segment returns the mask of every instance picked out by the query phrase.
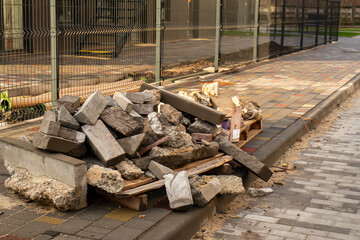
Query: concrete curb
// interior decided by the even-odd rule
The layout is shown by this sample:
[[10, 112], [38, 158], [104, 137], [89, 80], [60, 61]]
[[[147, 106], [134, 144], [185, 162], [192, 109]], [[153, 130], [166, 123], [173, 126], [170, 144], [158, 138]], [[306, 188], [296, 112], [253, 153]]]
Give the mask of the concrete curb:
[[[307, 133], [307, 129], [304, 125], [303, 119], [300, 118], [294, 122], [294, 123], [279, 134], [255, 152], [254, 156], [258, 158], [258, 160], [264, 163], [268, 166], [273, 165], [279, 157], [293, 145], [296, 141]], [[309, 112], [302, 117], [308, 118], [313, 120], [311, 121], [307, 121], [307, 125], [309, 129], [316, 128], [325, 117], [328, 114], [336, 107], [350, 96], [356, 90], [360, 88], [360, 74], [357, 74], [355, 77], [334, 93], [320, 103]], [[250, 173], [245, 183], [246, 186], [253, 182], [257, 177]]]

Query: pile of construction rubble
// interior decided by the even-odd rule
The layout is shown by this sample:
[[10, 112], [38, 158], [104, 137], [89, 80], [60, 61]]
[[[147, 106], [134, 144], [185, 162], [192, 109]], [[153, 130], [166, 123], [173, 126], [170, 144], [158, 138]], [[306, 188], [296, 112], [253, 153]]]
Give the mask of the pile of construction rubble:
[[[179, 111], [170, 105], [161, 102], [161, 92], [155, 89], [135, 93], [129, 92], [122, 93], [116, 92], [112, 97], [108, 96], [104, 97], [101, 92], [97, 91], [90, 95], [80, 107], [80, 98], [67, 95], [58, 100], [58, 111], [46, 111], [40, 127], [40, 132], [36, 133], [31, 142], [36, 148], [51, 152], [62, 153], [86, 161], [88, 166], [87, 179], [88, 184], [110, 194], [119, 194], [123, 191], [126, 181], [131, 181], [145, 177], [157, 179], [164, 179], [167, 195], [172, 209], [180, 209], [192, 205], [203, 206], [217, 194], [238, 194], [244, 191], [241, 178], [233, 176], [196, 176], [189, 179], [186, 171], [173, 171], [185, 165], [195, 161], [212, 157], [218, 154], [219, 148], [239, 161], [254, 161], [255, 158], [248, 155], [230, 143], [222, 128], [183, 112]], [[254, 171], [264, 171], [259, 168]]]

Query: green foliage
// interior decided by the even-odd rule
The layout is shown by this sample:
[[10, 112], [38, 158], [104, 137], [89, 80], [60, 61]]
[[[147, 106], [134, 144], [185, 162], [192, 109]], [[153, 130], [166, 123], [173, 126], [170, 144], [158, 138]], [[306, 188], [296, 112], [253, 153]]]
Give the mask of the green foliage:
[[12, 107], [12, 100], [13, 99], [9, 98], [8, 93], [9, 92], [5, 91], [1, 93], [0, 108], [3, 112], [6, 111], [10, 110]]
[[146, 77], [145, 77], [141, 77], [140, 80], [145, 82], [146, 84], [148, 81]]

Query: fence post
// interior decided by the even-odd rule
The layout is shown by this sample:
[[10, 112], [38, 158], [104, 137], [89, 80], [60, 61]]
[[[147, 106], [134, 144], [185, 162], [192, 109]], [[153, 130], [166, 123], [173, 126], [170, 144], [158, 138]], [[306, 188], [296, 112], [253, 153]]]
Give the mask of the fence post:
[[161, 77], [161, 33], [161, 12], [162, 8], [161, 4], [161, 0], [156, 0], [156, 44], [155, 65], [155, 83], [156, 81], [157, 85], [160, 85]]
[[283, 55], [284, 40], [285, 30], [285, 21], [286, 17], [285, 19], [286, 9], [286, 0], [283, 0], [282, 8], [283, 6], [282, 13], [281, 34], [281, 42], [280, 51], [280, 55]]
[[327, 44], [327, 39], [328, 23], [328, 4], [329, 0], [326, 0], [326, 4], [325, 15], [325, 29], [324, 33], [325, 31], [324, 35], [325, 33], [324, 40], [324, 44]]
[[320, 0], [318, 0], [317, 3], [317, 12], [316, 17], [317, 15], [316, 26], [316, 31], [315, 42], [315, 46], [318, 46], [318, 42], [319, 28], [319, 21], [321, 20], [319, 20]]
[[216, 24], [215, 29], [216, 33], [215, 38], [215, 52], [214, 67], [214, 71], [215, 73], [219, 71], [220, 52], [220, 40], [221, 22], [221, 8], [222, 0], [216, 0]]
[[305, 13], [305, 0], [302, 0], [302, 9], [301, 24], [301, 28], [300, 32], [301, 31], [300, 45], [300, 49], [301, 51], [304, 47], [304, 29]]
[[52, 99], [51, 97], [52, 105], [53, 109], [56, 109], [57, 103], [58, 97], [59, 99], [59, 73], [58, 56], [58, 52], [57, 31], [57, 23], [56, 4], [56, 0], [50, 0], [50, 35], [51, 41], [50, 39], [51, 45], [51, 93]]
[[255, 10], [254, 27], [254, 31], [253, 48], [253, 62], [256, 62], [258, 58], [258, 41], [259, 23], [259, 0], [255, 0]]
[[339, 31], [341, 20], [341, 3], [339, 0], [338, 4], [337, 15], [338, 16], [337, 21], [336, 36], [336, 41], [338, 41], [338, 37]]

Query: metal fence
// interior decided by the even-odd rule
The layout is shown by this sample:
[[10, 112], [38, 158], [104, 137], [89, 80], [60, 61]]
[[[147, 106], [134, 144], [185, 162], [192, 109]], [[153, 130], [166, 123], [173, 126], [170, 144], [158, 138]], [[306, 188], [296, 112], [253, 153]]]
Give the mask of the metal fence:
[[55, 107], [57, 98], [66, 94], [80, 96], [83, 100], [96, 89], [110, 95], [117, 91], [135, 90], [143, 81], [161, 83], [211, 71], [217, 72], [223, 68], [265, 58], [274, 57], [337, 40], [339, 20], [340, 0], [335, 0], [0, 0], [0, 92], [7, 91], [8, 96], [2, 95], [1, 122], [11, 122], [24, 120], [42, 115], [46, 108]]

